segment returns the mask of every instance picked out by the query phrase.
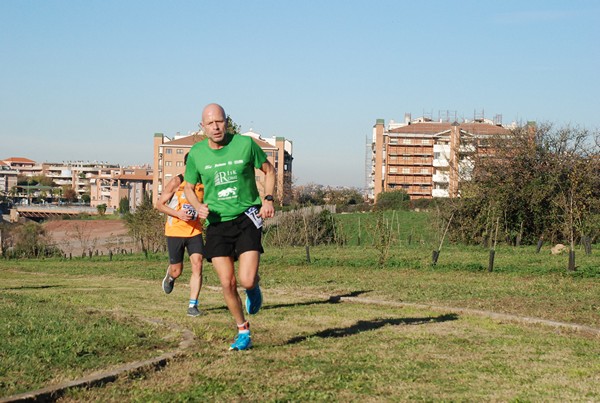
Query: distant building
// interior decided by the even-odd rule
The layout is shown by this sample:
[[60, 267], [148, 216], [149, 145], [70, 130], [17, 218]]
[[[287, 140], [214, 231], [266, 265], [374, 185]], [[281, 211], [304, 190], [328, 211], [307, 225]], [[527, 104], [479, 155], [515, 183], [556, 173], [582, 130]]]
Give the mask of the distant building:
[[40, 175], [42, 171], [42, 167], [36, 162], [27, 158], [21, 157], [11, 157], [0, 161], [13, 170], [18, 171], [19, 175], [30, 176]]
[[91, 177], [98, 174], [100, 170], [111, 169], [118, 169], [120, 165], [94, 161], [93, 162], [75, 161], [71, 161], [58, 163], [50, 162], [39, 163], [28, 158], [16, 157], [12, 157], [0, 161], [12, 170], [17, 172], [18, 176], [32, 177], [37, 176], [44, 176], [50, 178], [57, 187], [70, 187], [75, 190], [79, 199], [84, 194], [90, 192], [90, 181]]
[[121, 199], [128, 199], [130, 211], [135, 211], [136, 207], [142, 203], [144, 197], [150, 195], [152, 189], [153, 175], [153, 170], [148, 166], [142, 166], [140, 167], [110, 168], [102, 169], [96, 175], [92, 175], [90, 179], [90, 207], [96, 207], [102, 204], [106, 205], [108, 209], [115, 209], [119, 208]]
[[6, 196], [10, 194], [12, 190], [17, 184], [18, 171], [2, 161], [0, 161], [0, 196]]
[[487, 141], [490, 137], [506, 135], [510, 133], [510, 129], [503, 126], [497, 119], [493, 121], [482, 118], [460, 123], [446, 119], [435, 121], [425, 117], [411, 120], [410, 114], [406, 114], [404, 122], [400, 123], [391, 121], [386, 129], [384, 119], [377, 119], [373, 129], [371, 168], [369, 191], [369, 197], [374, 200], [379, 193], [399, 189], [405, 190], [412, 199], [440, 197], [457, 197], [460, 193], [460, 182], [469, 179], [473, 166], [473, 156], [478, 153], [485, 153], [488, 146]]
[[42, 164], [42, 173], [47, 177], [51, 178], [56, 185], [63, 186], [70, 186], [75, 190], [79, 199], [84, 194], [90, 192], [91, 178], [99, 174], [100, 170], [113, 169], [118, 169], [120, 165], [103, 162], [95, 162], [72, 161], [65, 163], [52, 163], [46, 162]]
[[[173, 177], [185, 172], [184, 157], [195, 143], [206, 138], [202, 132], [194, 132], [183, 136], [178, 133], [172, 140], [161, 133], [154, 134], [154, 163], [153, 196], [154, 204], [158, 199], [164, 186]], [[264, 139], [257, 133], [250, 131], [240, 135], [250, 136], [265, 152], [269, 160], [277, 169], [275, 198], [279, 204], [288, 203], [291, 198], [292, 170], [292, 142], [282, 137], [276, 137]], [[264, 197], [264, 173], [256, 169], [258, 192]]]

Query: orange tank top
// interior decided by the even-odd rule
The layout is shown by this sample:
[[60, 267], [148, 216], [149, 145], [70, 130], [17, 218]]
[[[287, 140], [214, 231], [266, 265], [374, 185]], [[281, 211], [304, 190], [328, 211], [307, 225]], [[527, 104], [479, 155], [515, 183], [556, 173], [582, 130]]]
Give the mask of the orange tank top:
[[[205, 221], [198, 218], [188, 221], [183, 221], [175, 217], [168, 216], [165, 226], [165, 235], [172, 237], [192, 237], [202, 233], [203, 221]], [[183, 209], [191, 211], [191, 215], [195, 215], [197, 218], [197, 213], [185, 197], [184, 188], [186, 182], [182, 182], [172, 197], [168, 204], [169, 207], [175, 210], [179, 211]], [[199, 201], [203, 201], [204, 188], [202, 184], [196, 184], [195, 189], [194, 189]]]

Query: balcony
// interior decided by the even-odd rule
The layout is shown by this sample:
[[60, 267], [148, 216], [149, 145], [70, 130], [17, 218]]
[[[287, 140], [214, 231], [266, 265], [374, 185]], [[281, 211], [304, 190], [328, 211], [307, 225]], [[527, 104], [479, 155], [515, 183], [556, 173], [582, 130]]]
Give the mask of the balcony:
[[448, 160], [440, 158], [433, 160], [433, 166], [436, 167], [449, 167], [449, 163]]
[[433, 182], [442, 183], [448, 183], [449, 181], [449, 175], [439, 174], [434, 174], [433, 177]]
[[432, 197], [449, 197], [449, 193], [447, 189], [432, 189]]
[[450, 154], [450, 146], [448, 145], [440, 144], [436, 144], [433, 146], [433, 150], [434, 152]]
[[418, 189], [409, 189], [409, 194], [414, 195], [427, 196], [431, 195], [431, 189], [425, 189], [422, 188]]

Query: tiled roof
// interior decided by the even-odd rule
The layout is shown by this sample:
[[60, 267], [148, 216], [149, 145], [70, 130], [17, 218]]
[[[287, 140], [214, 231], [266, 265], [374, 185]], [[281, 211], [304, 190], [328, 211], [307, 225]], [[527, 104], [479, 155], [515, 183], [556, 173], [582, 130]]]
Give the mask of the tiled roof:
[[[450, 130], [453, 124], [448, 122], [428, 122], [424, 123], [413, 123], [409, 125], [389, 130], [390, 133], [419, 134], [434, 134]], [[509, 133], [509, 130], [501, 126], [491, 125], [486, 123], [471, 122], [467, 123], [463, 123], [459, 124], [460, 130], [466, 132], [473, 134], [505, 134]]]
[[204, 135], [199, 135], [193, 134], [188, 136], [180, 138], [167, 142], [166, 142], [162, 145], [173, 146], [191, 146], [200, 141], [206, 138], [206, 136]]
[[254, 138], [254, 137], [249, 136], [263, 149], [277, 149], [273, 145], [263, 140]]
[[461, 130], [474, 134], [507, 134], [511, 131], [501, 126], [491, 125], [490, 124], [471, 122], [473, 123], [464, 123], [460, 125]]
[[4, 162], [19, 163], [36, 164], [36, 161], [31, 160], [27, 158], [21, 157], [11, 157], [3, 160]]
[[[206, 135], [191, 135], [185, 137], [179, 138], [165, 143], [162, 145], [169, 146], [192, 146], [197, 142], [206, 139]], [[250, 136], [262, 149], [275, 149], [276, 147], [265, 141], [254, 137]]]
[[424, 123], [415, 123], [405, 126], [397, 128], [392, 129], [388, 132], [393, 133], [404, 133], [427, 134], [434, 134], [449, 130], [451, 129], [451, 123], [445, 122], [428, 122]]

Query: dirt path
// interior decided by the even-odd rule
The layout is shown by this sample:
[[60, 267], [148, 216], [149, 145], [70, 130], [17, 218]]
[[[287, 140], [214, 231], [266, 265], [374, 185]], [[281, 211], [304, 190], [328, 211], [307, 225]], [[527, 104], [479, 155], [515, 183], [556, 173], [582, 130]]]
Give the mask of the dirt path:
[[91, 251], [106, 254], [111, 250], [115, 251], [123, 249], [128, 251], [135, 247], [129, 234], [124, 220], [110, 220], [52, 220], [44, 223], [43, 226], [48, 234], [56, 245], [66, 254], [81, 255], [82, 253]]

